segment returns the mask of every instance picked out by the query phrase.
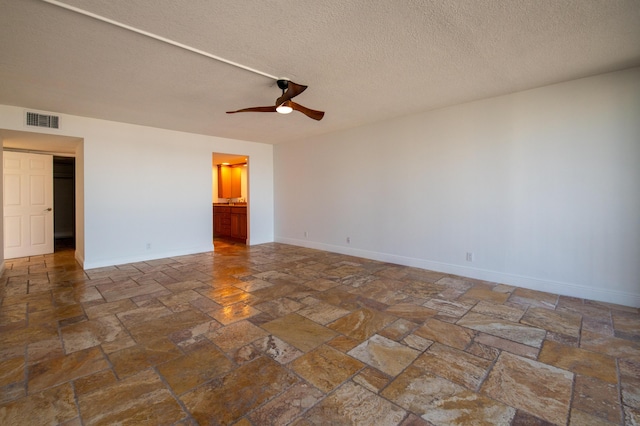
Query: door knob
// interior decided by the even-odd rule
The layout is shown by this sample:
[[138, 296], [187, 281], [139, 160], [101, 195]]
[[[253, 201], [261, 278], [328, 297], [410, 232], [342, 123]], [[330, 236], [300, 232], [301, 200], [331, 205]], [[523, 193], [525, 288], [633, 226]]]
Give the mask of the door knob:
[[52, 208], [48, 208], [44, 211], [52, 211]]

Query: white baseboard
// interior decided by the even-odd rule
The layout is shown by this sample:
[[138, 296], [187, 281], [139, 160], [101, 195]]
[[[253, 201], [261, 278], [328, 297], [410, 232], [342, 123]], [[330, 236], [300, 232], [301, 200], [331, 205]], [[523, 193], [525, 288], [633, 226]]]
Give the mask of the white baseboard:
[[332, 245], [304, 240], [278, 237], [274, 240], [277, 242], [348, 255], [424, 269], [471, 278], [504, 284], [561, 295], [611, 303], [640, 308], [640, 293], [634, 293], [623, 291], [591, 287], [578, 284], [548, 280], [497, 271], [488, 270], [415, 258]]
[[133, 256], [129, 256], [116, 258], [100, 259], [87, 261], [83, 258], [81, 263], [78, 255], [76, 253], [76, 259], [82, 266], [86, 270], [110, 266], [147, 261], [166, 258], [189, 255], [214, 251], [213, 250], [213, 244], [195, 248], [171, 251], [159, 252], [154, 252], [149, 254]]

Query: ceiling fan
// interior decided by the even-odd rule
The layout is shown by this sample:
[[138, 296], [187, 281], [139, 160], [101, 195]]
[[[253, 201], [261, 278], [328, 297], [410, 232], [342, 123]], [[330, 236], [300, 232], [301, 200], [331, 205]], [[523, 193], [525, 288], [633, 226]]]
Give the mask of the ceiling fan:
[[287, 114], [295, 110], [300, 112], [315, 120], [321, 120], [325, 113], [322, 111], [312, 110], [294, 102], [291, 99], [300, 94], [308, 87], [306, 86], [297, 84], [288, 80], [281, 79], [276, 81], [278, 86], [282, 91], [282, 95], [276, 100], [275, 105], [271, 106], [254, 107], [246, 108], [234, 111], [227, 111], [228, 114], [243, 112], [278, 112], [282, 114]]

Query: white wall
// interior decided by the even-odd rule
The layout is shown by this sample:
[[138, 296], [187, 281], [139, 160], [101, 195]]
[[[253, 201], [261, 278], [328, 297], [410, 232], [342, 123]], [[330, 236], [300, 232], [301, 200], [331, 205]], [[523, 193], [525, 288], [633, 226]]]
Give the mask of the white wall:
[[[636, 68], [437, 110], [275, 147], [276, 241], [313, 247], [568, 295], [640, 307], [640, 68]], [[474, 253], [474, 262], [465, 261], [467, 251]]]
[[[198, 135], [61, 114], [61, 128], [58, 133], [85, 139], [76, 153], [77, 178], [83, 177], [76, 190], [77, 203], [82, 204], [77, 214], [78, 257], [86, 269], [110, 265], [212, 250], [211, 171], [211, 152], [243, 152], [252, 157], [250, 227], [249, 244], [256, 244], [273, 241], [273, 150], [271, 145]], [[0, 128], [26, 130], [22, 124], [23, 109], [0, 105]]]

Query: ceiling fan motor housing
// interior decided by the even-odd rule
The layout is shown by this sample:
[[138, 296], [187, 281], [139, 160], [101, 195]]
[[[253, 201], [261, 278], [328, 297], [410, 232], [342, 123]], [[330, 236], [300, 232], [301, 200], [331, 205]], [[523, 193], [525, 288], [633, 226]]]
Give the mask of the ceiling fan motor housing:
[[281, 79], [276, 81], [279, 88], [283, 91], [285, 91], [288, 87], [288, 85], [289, 81], [287, 80]]

